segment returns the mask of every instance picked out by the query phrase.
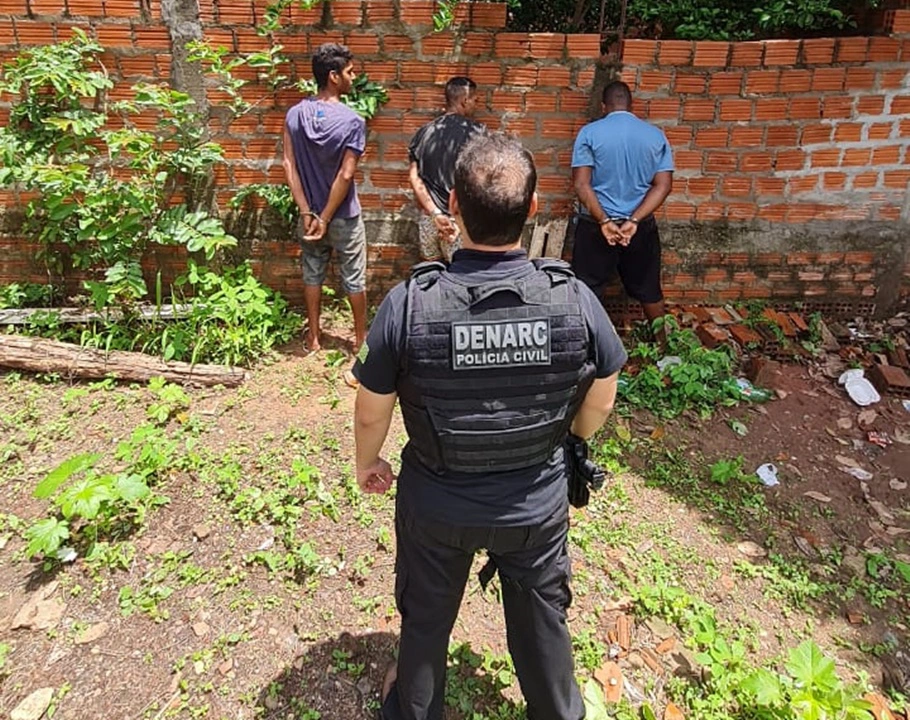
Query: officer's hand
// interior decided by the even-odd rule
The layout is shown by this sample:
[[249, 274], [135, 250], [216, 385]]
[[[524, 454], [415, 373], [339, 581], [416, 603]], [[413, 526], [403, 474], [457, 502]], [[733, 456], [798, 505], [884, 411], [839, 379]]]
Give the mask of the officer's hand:
[[600, 225], [601, 231], [605, 239], [609, 245], [614, 245], [622, 239], [622, 235], [618, 226], [613, 221], [609, 221]]
[[363, 492], [370, 493], [382, 494], [388, 491], [396, 478], [388, 462], [381, 458], [377, 458], [375, 462], [364, 468], [358, 468], [356, 473], [358, 485]]
[[620, 236], [619, 245], [628, 246], [638, 229], [638, 225], [628, 220], [627, 219], [619, 229]]

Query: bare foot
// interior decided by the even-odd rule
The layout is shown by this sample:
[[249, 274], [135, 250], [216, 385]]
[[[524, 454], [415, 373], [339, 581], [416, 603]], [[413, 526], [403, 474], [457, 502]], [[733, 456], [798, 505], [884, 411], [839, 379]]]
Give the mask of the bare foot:
[[321, 346], [319, 341], [318, 336], [307, 333], [305, 336], [304, 341], [305, 349], [310, 352], [316, 352], [321, 350]]

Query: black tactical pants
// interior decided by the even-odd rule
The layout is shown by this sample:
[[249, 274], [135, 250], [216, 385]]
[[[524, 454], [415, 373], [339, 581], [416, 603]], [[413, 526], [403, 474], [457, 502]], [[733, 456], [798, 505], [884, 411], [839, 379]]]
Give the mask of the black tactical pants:
[[540, 525], [527, 527], [495, 528], [460, 527], [428, 522], [413, 516], [399, 500], [396, 516], [397, 546], [396, 571], [396, 598], [402, 622], [397, 681], [381, 709], [382, 720], [443, 720], [448, 643], [476, 550], [486, 548], [500, 573], [509, 648], [527, 706], [529, 720], [582, 720], [585, 708], [574, 676], [572, 648], [565, 615], [571, 601], [567, 548], [568, 506]]

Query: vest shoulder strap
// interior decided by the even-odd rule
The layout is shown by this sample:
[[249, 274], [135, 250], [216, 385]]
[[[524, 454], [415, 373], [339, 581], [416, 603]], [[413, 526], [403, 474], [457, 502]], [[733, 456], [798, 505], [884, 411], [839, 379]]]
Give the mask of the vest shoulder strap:
[[446, 265], [438, 261], [426, 261], [415, 264], [411, 269], [409, 278], [409, 282], [413, 281], [419, 288], [423, 289], [433, 284], [437, 281], [440, 274], [446, 270]]
[[531, 260], [537, 270], [544, 272], [550, 277], [551, 283], [556, 284], [564, 283], [576, 277], [571, 269], [570, 265], [564, 261], [554, 258], [542, 257]]

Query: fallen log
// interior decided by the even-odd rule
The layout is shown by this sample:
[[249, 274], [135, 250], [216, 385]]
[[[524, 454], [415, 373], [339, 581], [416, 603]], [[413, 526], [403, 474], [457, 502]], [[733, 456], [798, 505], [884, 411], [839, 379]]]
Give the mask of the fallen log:
[[[0, 326], [9, 325], [23, 325], [29, 323], [34, 316], [52, 314], [58, 324], [71, 324], [98, 321], [114, 322], [123, 318], [123, 312], [118, 308], [106, 308], [100, 312], [78, 307], [60, 307], [56, 308], [30, 308], [0, 309]], [[145, 319], [168, 320], [181, 318], [189, 315], [193, 306], [187, 304], [181, 305], [164, 304], [160, 306], [145, 306], [134, 309], [135, 316]]]
[[144, 381], [159, 376], [176, 383], [203, 386], [223, 385], [227, 387], [240, 386], [246, 378], [246, 373], [241, 369], [217, 365], [195, 364], [180, 362], [166, 362], [158, 358], [136, 352], [118, 351], [107, 352], [62, 342], [25, 336], [0, 334], [0, 367], [4, 367], [41, 373], [57, 373], [68, 378], [103, 378], [111, 376], [121, 380]]

